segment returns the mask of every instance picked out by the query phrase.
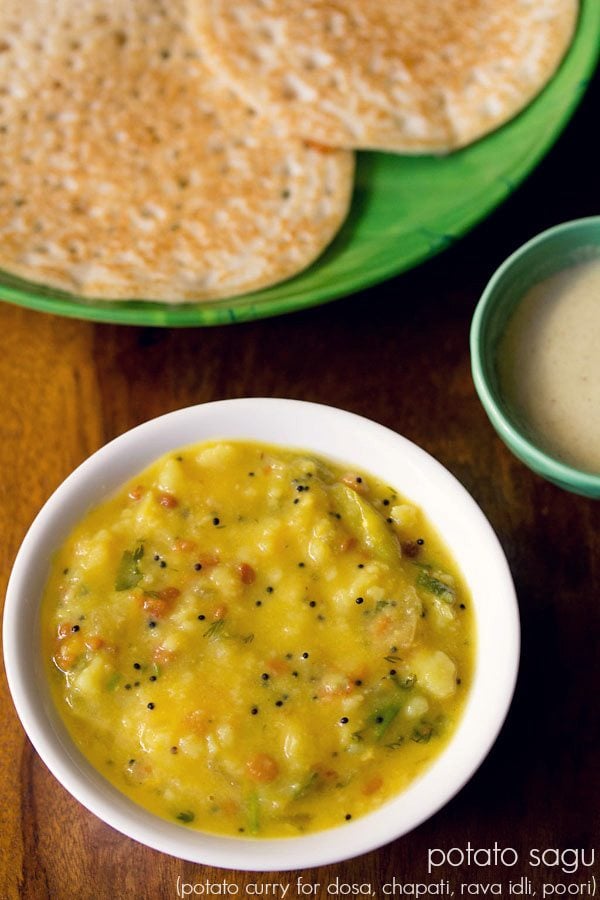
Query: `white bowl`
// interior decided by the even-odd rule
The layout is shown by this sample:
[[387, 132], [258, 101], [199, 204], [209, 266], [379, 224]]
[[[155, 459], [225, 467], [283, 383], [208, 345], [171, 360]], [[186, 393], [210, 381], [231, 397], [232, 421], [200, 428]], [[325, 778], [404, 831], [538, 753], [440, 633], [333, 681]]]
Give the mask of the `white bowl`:
[[[442, 807], [469, 779], [491, 748], [507, 712], [515, 685], [519, 652], [519, 623], [515, 592], [504, 553], [482, 512], [459, 482], [433, 458], [400, 435], [354, 414], [321, 405], [291, 400], [256, 398], [209, 403], [176, 411], [136, 427], [98, 451], [70, 475], [45, 504], [29, 530], [18, 553], [8, 587], [4, 617], [4, 654], [9, 685], [19, 717], [34, 747], [59, 782], [87, 808], [117, 830], [149, 846], [190, 861], [238, 870], [280, 871], [332, 863], [370, 851], [410, 831]], [[307, 449], [373, 473], [421, 507], [442, 536], [466, 579], [475, 607], [477, 650], [473, 683], [464, 714], [448, 746], [425, 773], [396, 798], [369, 815], [327, 831], [293, 838], [273, 839], [230, 838], [201, 833], [161, 819], [133, 803], [96, 772], [73, 743], [52, 703], [44, 671], [40, 642], [39, 606], [53, 552], [88, 510], [161, 455], [179, 446], [214, 438], [242, 438]]]

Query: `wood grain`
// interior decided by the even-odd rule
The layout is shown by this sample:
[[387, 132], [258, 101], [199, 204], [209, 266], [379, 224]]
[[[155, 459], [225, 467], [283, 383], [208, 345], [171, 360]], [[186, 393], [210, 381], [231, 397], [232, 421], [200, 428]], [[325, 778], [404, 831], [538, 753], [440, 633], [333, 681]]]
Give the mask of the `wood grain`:
[[[530, 180], [484, 224], [449, 251], [419, 269], [355, 297], [309, 311], [255, 323], [203, 330], [155, 330], [93, 325], [0, 305], [0, 381], [2, 406], [0, 456], [0, 587], [4, 590], [14, 556], [30, 522], [49, 494], [80, 461], [108, 440], [145, 419], [193, 403], [246, 395], [285, 396], [333, 404], [373, 418], [421, 444], [457, 475], [488, 515], [507, 553], [520, 597], [523, 632], [522, 666], [517, 692], [506, 726], [485, 763], [458, 796], [427, 823], [396, 843], [347, 863], [282, 876], [294, 898], [296, 877], [323, 885], [313, 896], [325, 897], [328, 881], [371, 882], [380, 897], [382, 885], [394, 876], [400, 881], [504, 881], [529, 874], [546, 881], [574, 880], [556, 869], [532, 870], [526, 862], [530, 848], [588, 848], [598, 843], [598, 684], [600, 505], [561, 491], [533, 475], [506, 450], [492, 430], [475, 395], [469, 371], [468, 332], [474, 305], [490, 273], [513, 248], [542, 228], [562, 220], [597, 212], [598, 176], [591, 137], [600, 90], [597, 80], [562, 140]], [[176, 897], [176, 880], [236, 883], [243, 897], [249, 884], [269, 885], [276, 876], [213, 870], [156, 853], [116, 833], [85, 810], [53, 779], [30, 746], [15, 715], [3, 673], [0, 682], [0, 898], [50, 900]], [[521, 861], [511, 869], [444, 866], [428, 879], [426, 867], [427, 848], [465, 847], [469, 839], [476, 847], [507, 846], [519, 850]]]

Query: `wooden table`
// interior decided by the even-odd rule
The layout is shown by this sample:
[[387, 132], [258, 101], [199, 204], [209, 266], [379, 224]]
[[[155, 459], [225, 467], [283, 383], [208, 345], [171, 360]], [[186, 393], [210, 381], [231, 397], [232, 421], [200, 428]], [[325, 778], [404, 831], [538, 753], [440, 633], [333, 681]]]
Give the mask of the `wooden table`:
[[[206, 894], [234, 885], [242, 898], [279, 881], [289, 886], [286, 896], [350, 896], [326, 892], [327, 885], [370, 883], [378, 898], [392, 882], [433, 885], [449, 878], [456, 894], [499, 883], [507, 897], [510, 883], [529, 876], [541, 899], [542, 884], [584, 885], [599, 872], [597, 845], [595, 870], [583, 865], [569, 874], [571, 849], [590, 851], [598, 844], [598, 742], [600, 505], [547, 484], [519, 463], [496, 437], [474, 392], [469, 366], [468, 331], [475, 303], [493, 269], [519, 244], [542, 229], [563, 220], [598, 213], [599, 185], [596, 127], [600, 85], [597, 79], [565, 134], [533, 176], [500, 209], [453, 248], [410, 273], [358, 295], [308, 311], [254, 323], [210, 329], [158, 330], [89, 324], [0, 305], [0, 384], [3, 409], [0, 448], [0, 587], [4, 588], [17, 548], [38, 508], [77, 464], [108, 440], [146, 419], [186, 405], [239, 396], [284, 396], [328, 403], [371, 417], [412, 439], [433, 454], [459, 478], [488, 515], [507, 553], [519, 594], [523, 631], [522, 665], [517, 691], [505, 728], [485, 763], [461, 793], [431, 820], [395, 843], [347, 863], [301, 872], [256, 875], [205, 868], [152, 851], [118, 834], [80, 806], [50, 775], [26, 739], [14, 711], [3, 674], [0, 683], [0, 899], [62, 900], [116, 898], [176, 898], [178, 877]], [[480, 867], [473, 861], [454, 866], [470, 841], [473, 848], [513, 848], [519, 856], [517, 864]], [[428, 850], [452, 851], [447, 861], [428, 875]], [[297, 892], [297, 877], [321, 886], [308, 895]], [[553, 849], [539, 867], [529, 853]]]

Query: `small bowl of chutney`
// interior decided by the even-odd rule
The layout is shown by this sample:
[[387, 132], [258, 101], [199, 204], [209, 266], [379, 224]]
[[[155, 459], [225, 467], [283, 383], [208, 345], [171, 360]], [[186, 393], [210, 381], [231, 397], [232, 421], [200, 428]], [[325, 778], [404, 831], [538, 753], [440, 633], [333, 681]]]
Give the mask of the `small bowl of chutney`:
[[600, 215], [563, 223], [541, 233], [514, 252], [492, 276], [475, 310], [470, 337], [472, 372], [477, 393], [496, 432], [513, 453], [533, 471], [562, 488], [581, 495], [600, 499]]

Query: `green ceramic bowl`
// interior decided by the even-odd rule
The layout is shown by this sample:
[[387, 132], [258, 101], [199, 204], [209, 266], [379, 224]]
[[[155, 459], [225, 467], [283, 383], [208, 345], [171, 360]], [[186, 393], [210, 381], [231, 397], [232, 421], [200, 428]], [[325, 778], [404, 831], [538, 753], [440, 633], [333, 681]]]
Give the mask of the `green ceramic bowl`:
[[472, 323], [470, 338], [472, 370], [476, 390], [492, 424], [503, 441], [517, 457], [536, 473], [567, 490], [591, 497], [600, 498], [600, 475], [580, 470], [554, 457], [541, 447], [536, 436], [510, 405], [500, 386], [497, 364], [497, 351], [508, 321], [520, 300], [533, 285], [572, 265], [600, 255], [600, 215], [560, 224], [536, 236], [510, 256], [495, 273], [486, 288], [475, 311]]

